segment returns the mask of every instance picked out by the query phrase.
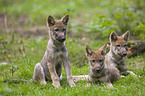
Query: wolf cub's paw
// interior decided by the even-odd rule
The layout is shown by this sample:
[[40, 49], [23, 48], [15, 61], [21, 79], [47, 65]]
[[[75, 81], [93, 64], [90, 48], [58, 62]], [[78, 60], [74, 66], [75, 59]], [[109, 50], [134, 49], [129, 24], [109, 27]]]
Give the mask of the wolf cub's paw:
[[56, 88], [61, 88], [60, 83], [61, 82], [54, 82], [52, 85]]
[[113, 87], [112, 83], [107, 83], [108, 88], [113, 88]]
[[121, 78], [125, 78], [125, 76], [123, 75], [121, 75]]
[[72, 87], [76, 86], [74, 82], [73, 81], [73, 80], [69, 82], [70, 87]]
[[90, 87], [91, 85], [91, 83], [88, 83], [87, 82], [86, 87]]

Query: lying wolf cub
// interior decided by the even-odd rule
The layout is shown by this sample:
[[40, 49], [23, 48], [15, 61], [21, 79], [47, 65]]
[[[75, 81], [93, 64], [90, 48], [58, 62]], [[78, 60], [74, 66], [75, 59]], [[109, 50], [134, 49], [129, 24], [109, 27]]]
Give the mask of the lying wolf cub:
[[94, 51], [88, 46], [86, 46], [86, 56], [87, 56], [90, 67], [90, 72], [88, 78], [89, 76], [88, 84], [86, 85], [90, 86], [92, 82], [93, 83], [97, 83], [100, 82], [98, 83], [104, 82], [110, 87], [112, 87], [112, 82], [113, 82], [120, 79], [120, 74], [118, 69], [114, 67], [107, 67], [106, 63], [105, 62], [105, 56], [106, 52], [107, 44], [103, 44], [105, 45], [103, 46], [99, 49], [100, 50]]

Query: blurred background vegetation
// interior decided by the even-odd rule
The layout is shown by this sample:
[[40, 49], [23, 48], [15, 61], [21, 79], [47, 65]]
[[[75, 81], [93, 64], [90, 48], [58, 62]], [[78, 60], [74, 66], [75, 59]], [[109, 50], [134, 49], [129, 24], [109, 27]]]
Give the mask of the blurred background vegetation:
[[100, 39], [108, 37], [108, 36], [112, 31], [116, 31], [119, 34], [121, 34], [128, 30], [130, 31], [132, 36], [139, 36], [139, 38], [144, 39], [145, 39], [145, 9], [145, 0], [129, 0], [131, 1], [125, 0], [73, 0], [47, 0], [43, 1], [39, 0], [0, 0], [0, 18], [4, 20], [6, 14], [7, 23], [1, 20], [0, 25], [1, 28], [5, 27], [10, 28], [22, 27], [23, 31], [26, 27], [42, 26], [46, 26], [46, 19], [48, 15], [53, 15], [56, 19], [60, 19], [63, 15], [68, 14], [70, 15], [70, 22], [69, 27], [71, 27], [69, 32], [71, 33], [75, 33], [80, 34], [89, 33], [89, 35], [94, 37], [94, 34], [98, 40], [99, 39]]

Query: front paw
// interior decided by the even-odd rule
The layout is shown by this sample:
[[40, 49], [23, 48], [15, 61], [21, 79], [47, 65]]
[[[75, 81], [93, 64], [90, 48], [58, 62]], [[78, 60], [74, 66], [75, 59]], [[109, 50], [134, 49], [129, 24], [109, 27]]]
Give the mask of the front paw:
[[55, 82], [54, 81], [52, 85], [56, 88], [60, 88], [61, 86], [60, 87], [60, 82], [56, 81]]
[[69, 80], [69, 84], [71, 88], [72, 87], [76, 86], [74, 82], [73, 81], [72, 79], [70, 82]]
[[109, 88], [113, 88], [113, 87], [112, 83], [107, 83], [107, 85]]
[[47, 84], [46, 81], [40, 81], [40, 84], [42, 85], [45, 84], [43, 85]]
[[125, 76], [123, 75], [121, 75], [121, 78], [125, 78]]
[[131, 71], [126, 71], [129, 73], [134, 76], [138, 76], [136, 74]]
[[86, 87], [90, 87], [91, 85], [91, 83], [88, 83], [87, 82]]

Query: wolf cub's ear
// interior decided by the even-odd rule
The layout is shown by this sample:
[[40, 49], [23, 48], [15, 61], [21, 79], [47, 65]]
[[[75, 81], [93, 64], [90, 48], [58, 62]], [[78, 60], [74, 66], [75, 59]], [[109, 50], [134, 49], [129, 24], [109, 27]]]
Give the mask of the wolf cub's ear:
[[114, 32], [113, 31], [110, 35], [110, 42], [115, 42], [117, 39], [117, 34]]
[[51, 26], [55, 25], [55, 21], [53, 17], [50, 15], [49, 15], [47, 19], [47, 25], [50, 26]]
[[122, 35], [125, 41], [127, 42], [128, 41], [130, 36], [130, 32], [128, 31]]
[[105, 44], [100, 48], [102, 49], [101, 54], [104, 55], [107, 53], [107, 46], [108, 44], [107, 43]]
[[69, 20], [69, 15], [68, 14], [66, 15], [63, 17], [62, 16], [61, 22], [62, 20], [63, 24], [67, 26], [67, 24]]
[[91, 56], [92, 55], [93, 51], [87, 44], [86, 46], [86, 56]]

